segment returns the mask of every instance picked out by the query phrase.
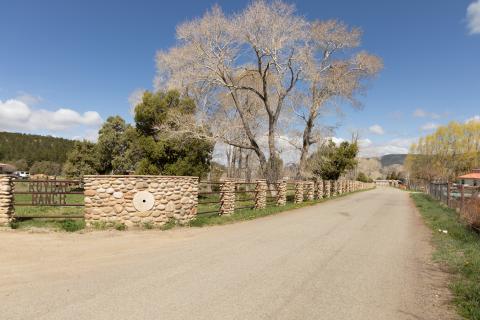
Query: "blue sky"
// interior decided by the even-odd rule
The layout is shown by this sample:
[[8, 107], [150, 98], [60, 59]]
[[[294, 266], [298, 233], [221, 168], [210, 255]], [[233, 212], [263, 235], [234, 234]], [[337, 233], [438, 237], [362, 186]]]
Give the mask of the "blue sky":
[[[60, 136], [94, 138], [101, 121], [110, 115], [118, 114], [131, 121], [129, 97], [136, 89], [151, 89], [155, 71], [154, 55], [157, 50], [167, 48], [175, 43], [175, 26], [188, 19], [199, 16], [217, 2], [226, 12], [241, 10], [249, 1], [12, 1], [0, 0], [1, 17], [0, 22], [0, 130], [49, 134]], [[385, 67], [377, 79], [372, 82], [366, 96], [361, 99], [364, 105], [362, 111], [354, 111], [346, 106], [343, 117], [327, 118], [325, 122], [342, 124], [334, 136], [347, 139], [352, 131], [359, 131], [364, 142], [363, 155], [404, 152], [413, 139], [430, 132], [438, 125], [453, 120], [462, 121], [480, 115], [480, 0], [364, 1], [351, 0], [323, 1], [299, 1], [288, 1], [296, 4], [298, 12], [310, 19], [340, 19], [349, 25], [361, 27], [364, 32], [362, 48], [383, 58]]]

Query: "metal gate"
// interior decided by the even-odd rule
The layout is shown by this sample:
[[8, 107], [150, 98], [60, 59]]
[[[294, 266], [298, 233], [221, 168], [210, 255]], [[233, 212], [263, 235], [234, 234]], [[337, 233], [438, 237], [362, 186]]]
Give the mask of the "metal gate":
[[[59, 214], [60, 210], [56, 209], [48, 210], [48, 207], [83, 207], [83, 184], [81, 180], [69, 180], [51, 179], [35, 180], [15, 180], [14, 199], [14, 204], [17, 218], [83, 218], [83, 212], [77, 209], [69, 214]], [[21, 209], [16, 207], [28, 207]]]

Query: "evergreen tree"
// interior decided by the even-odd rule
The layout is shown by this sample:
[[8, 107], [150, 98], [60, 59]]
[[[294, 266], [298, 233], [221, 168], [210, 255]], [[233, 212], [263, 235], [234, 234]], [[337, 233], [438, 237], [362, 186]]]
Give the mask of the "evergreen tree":
[[353, 169], [357, 163], [356, 157], [358, 152], [358, 146], [356, 142], [352, 143], [344, 141], [338, 147], [333, 141], [329, 141], [326, 145], [318, 149], [309, 159], [309, 166], [314, 175], [319, 176], [325, 180], [338, 180], [338, 178], [348, 170]]
[[63, 169], [65, 175], [69, 177], [82, 177], [83, 175], [98, 174], [97, 169], [99, 166], [98, 156], [96, 151], [96, 147], [94, 143], [86, 141], [76, 141], [73, 150], [68, 153], [68, 157]]
[[192, 99], [182, 96], [176, 91], [159, 92], [153, 93], [146, 91], [141, 102], [135, 107], [135, 118], [138, 134], [136, 146], [141, 147], [132, 153], [141, 157], [136, 172], [140, 174], [192, 175], [197, 176], [203, 176], [209, 169], [209, 165], [213, 149], [213, 143], [190, 133], [184, 133], [179, 130], [176, 120], [194, 116], [195, 110], [195, 105]]
[[127, 135], [127, 130], [131, 130], [131, 126], [125, 123], [127, 122], [119, 116], [113, 116], [108, 118], [99, 131], [99, 137], [96, 147], [99, 158], [99, 172], [109, 174], [124, 174], [133, 169], [133, 164], [127, 153], [127, 152], [134, 137], [131, 135]]

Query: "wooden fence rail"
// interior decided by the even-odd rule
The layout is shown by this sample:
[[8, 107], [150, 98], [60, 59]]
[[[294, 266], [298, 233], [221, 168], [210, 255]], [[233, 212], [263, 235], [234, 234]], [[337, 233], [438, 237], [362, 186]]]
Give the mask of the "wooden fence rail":
[[424, 192], [428, 194], [428, 195], [444, 204], [450, 208], [455, 209], [467, 223], [476, 228], [480, 228], [480, 186], [470, 186], [461, 184], [445, 183], [430, 183], [425, 185]]

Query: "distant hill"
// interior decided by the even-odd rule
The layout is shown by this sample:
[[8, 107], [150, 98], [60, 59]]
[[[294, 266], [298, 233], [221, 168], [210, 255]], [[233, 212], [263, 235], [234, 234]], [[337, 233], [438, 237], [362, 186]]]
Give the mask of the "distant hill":
[[403, 172], [404, 170], [403, 166], [407, 155], [405, 154], [390, 154], [379, 157], [361, 158], [358, 159], [358, 171], [365, 173], [369, 177], [373, 179], [384, 179], [389, 173], [394, 172]]
[[393, 165], [403, 165], [406, 158], [407, 154], [390, 154], [380, 157], [380, 161], [383, 168]]
[[30, 165], [37, 161], [51, 161], [62, 164], [65, 162], [67, 154], [73, 147], [75, 141], [66, 139], [49, 136], [44, 136], [18, 133], [4, 132], [0, 132], [0, 162], [13, 161], [24, 159]]

